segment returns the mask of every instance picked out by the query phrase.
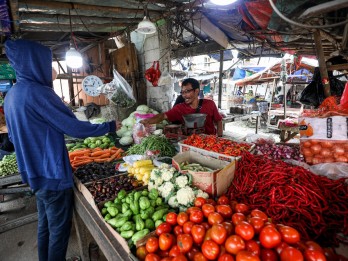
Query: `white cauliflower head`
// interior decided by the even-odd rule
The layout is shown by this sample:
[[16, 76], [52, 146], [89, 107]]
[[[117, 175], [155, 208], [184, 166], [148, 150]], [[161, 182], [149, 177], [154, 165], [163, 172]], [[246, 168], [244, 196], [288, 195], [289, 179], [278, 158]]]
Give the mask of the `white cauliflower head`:
[[162, 185], [163, 184], [163, 180], [162, 177], [157, 177], [154, 181], [156, 187], [158, 187]]
[[162, 163], [159, 167], [159, 169], [169, 169], [169, 165], [165, 163]]
[[170, 181], [173, 177], [173, 172], [169, 171], [171, 170], [164, 169], [162, 172], [162, 179], [165, 181]]
[[199, 189], [195, 191], [196, 197], [201, 197], [207, 199], [209, 198], [209, 195], [205, 192]]
[[187, 187], [182, 188], [177, 191], [177, 199], [179, 204], [185, 206], [191, 205], [195, 198], [195, 194], [191, 187], [185, 186]]
[[171, 197], [170, 197], [168, 201], [168, 203], [171, 207], [176, 208], [179, 206], [178, 201], [176, 195]]
[[163, 198], [167, 198], [174, 190], [174, 185], [170, 182], [166, 182], [162, 184], [158, 189], [158, 190], [160, 194]]
[[179, 176], [175, 179], [175, 181], [176, 185], [180, 188], [184, 188], [188, 183], [188, 179], [187, 176], [183, 175]]
[[151, 180], [155, 181], [157, 178], [161, 176], [161, 170], [157, 168], [154, 168], [151, 172], [150, 176], [150, 180]]
[[148, 189], [149, 191], [153, 188], [157, 189], [157, 187], [156, 187], [154, 182], [153, 181], [149, 181], [148, 184]]

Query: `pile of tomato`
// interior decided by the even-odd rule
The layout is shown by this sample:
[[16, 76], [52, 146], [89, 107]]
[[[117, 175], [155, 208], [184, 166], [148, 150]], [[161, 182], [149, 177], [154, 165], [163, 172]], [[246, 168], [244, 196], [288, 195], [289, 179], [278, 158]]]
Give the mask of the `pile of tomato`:
[[139, 260], [152, 261], [184, 261], [188, 260], [197, 261], [215, 260], [224, 261], [313, 261], [335, 260], [339, 261], [348, 260], [341, 256], [336, 254], [332, 248], [323, 248], [313, 241], [302, 242], [298, 231], [292, 227], [273, 224], [264, 212], [256, 209], [251, 211], [247, 205], [231, 201], [225, 196], [221, 196], [216, 202], [210, 199], [196, 198], [194, 207], [189, 208], [186, 212], [177, 213], [168, 213], [165, 222], [156, 227], [156, 236], [149, 237], [145, 245], [138, 247], [136, 253]]

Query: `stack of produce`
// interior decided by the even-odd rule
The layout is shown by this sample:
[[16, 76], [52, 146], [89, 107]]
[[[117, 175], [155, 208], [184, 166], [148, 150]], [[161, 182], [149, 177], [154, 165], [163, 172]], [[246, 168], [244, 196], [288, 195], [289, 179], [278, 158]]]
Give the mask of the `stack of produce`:
[[158, 189], [159, 193], [171, 207], [176, 208], [180, 208], [182, 211], [193, 205], [193, 203], [196, 197], [200, 197], [209, 198], [208, 194], [199, 189], [191, 187], [192, 183], [192, 176], [189, 174], [182, 175], [173, 168], [166, 164], [163, 164], [158, 168], [153, 169], [150, 176], [150, 180], [148, 184], [149, 191], [153, 188]]
[[109, 162], [99, 163], [93, 162], [88, 164], [87, 164], [80, 167], [78, 169], [74, 171], [74, 175], [83, 183], [94, 181], [112, 176], [116, 175], [118, 173], [115, 168], [116, 162]]
[[104, 220], [114, 228], [124, 239], [130, 239], [129, 243], [134, 244], [139, 240], [155, 229], [160, 224], [165, 221], [165, 215], [171, 211], [168, 205], [163, 202], [156, 189], [153, 189], [148, 192], [147, 190], [139, 191], [133, 191], [127, 194], [126, 190], [121, 190], [113, 201], [106, 202], [101, 210]]
[[301, 158], [300, 147], [298, 146], [278, 145], [273, 143], [267, 143], [269, 142], [261, 143], [261, 142], [256, 144], [255, 149], [255, 154], [263, 155], [272, 159], [277, 160], [288, 159], [299, 160], [297, 161], [303, 160], [302, 156]]
[[150, 151], [158, 153], [158, 156], [162, 157], [166, 156], [169, 157], [173, 157], [176, 153], [175, 147], [173, 145], [165, 136], [154, 135], [150, 135], [150, 136], [143, 138], [140, 144], [137, 144], [132, 146], [127, 150], [127, 154], [130, 155], [143, 155]]
[[222, 138], [212, 135], [201, 135], [193, 134], [183, 141], [184, 144], [192, 146], [209, 151], [212, 151], [217, 153], [235, 157], [240, 156], [243, 151], [248, 151], [251, 149], [251, 145], [247, 143], [240, 143], [230, 140]]
[[77, 150], [69, 153], [69, 157], [71, 165], [75, 169], [80, 166], [85, 165], [92, 162], [110, 162], [114, 160], [122, 158], [122, 154], [123, 150], [115, 147], [111, 147], [113, 148], [105, 149], [97, 148], [93, 149], [89, 149], [89, 148]]
[[133, 178], [126, 175], [117, 175], [119, 176], [111, 177], [107, 178], [96, 181], [94, 181], [90, 184], [86, 184], [86, 187], [94, 198], [95, 203], [99, 203], [106, 200], [110, 199], [114, 197], [122, 190], [128, 190], [126, 191], [132, 190], [138, 188], [142, 186], [142, 184]]
[[274, 223], [270, 223], [268, 216], [262, 211], [255, 209], [250, 211], [247, 205], [229, 201], [226, 196], [221, 196], [217, 202], [200, 198], [195, 199], [195, 207], [190, 208], [185, 212], [177, 213], [167, 213], [166, 222], [156, 227], [156, 235], [147, 239], [146, 244], [137, 248], [136, 254], [139, 260], [151, 261], [156, 260], [189, 260], [248, 261], [265, 261], [276, 260], [289, 261], [302, 260], [310, 261], [339, 260], [342, 256], [337, 255], [330, 249], [323, 249], [316, 243], [312, 241], [301, 241], [301, 234], [295, 228]]
[[112, 140], [108, 135], [103, 135], [105, 136], [95, 137], [89, 137], [80, 142], [71, 142], [66, 144], [66, 146], [69, 152], [85, 148], [92, 148], [90, 149], [99, 148], [103, 149], [110, 148], [111, 148], [115, 146], [115, 144]]
[[257, 208], [265, 212], [274, 222], [292, 226], [298, 230], [307, 239], [312, 238], [316, 239], [324, 244], [329, 242], [331, 243], [335, 242], [337, 233], [342, 233], [348, 236], [348, 187], [345, 183], [346, 179], [331, 180], [323, 176], [318, 176], [301, 167], [288, 164], [282, 161], [271, 160], [263, 156], [255, 156], [249, 153], [245, 153], [239, 163], [234, 175], [234, 179], [229, 189], [228, 194], [231, 199], [246, 203], [252, 208]]
[[141, 181], [145, 184], [143, 185], [147, 185], [149, 181], [151, 172], [155, 167], [152, 162], [152, 160], [139, 160], [135, 162], [134, 162], [132, 166], [129, 166], [127, 172], [128, 170], [129, 175], [134, 175], [134, 177], [139, 181]]
[[0, 162], [0, 176], [5, 176], [18, 173], [18, 171], [19, 173], [16, 159], [16, 155], [17, 154], [13, 153], [9, 155], [5, 155], [1, 161]]

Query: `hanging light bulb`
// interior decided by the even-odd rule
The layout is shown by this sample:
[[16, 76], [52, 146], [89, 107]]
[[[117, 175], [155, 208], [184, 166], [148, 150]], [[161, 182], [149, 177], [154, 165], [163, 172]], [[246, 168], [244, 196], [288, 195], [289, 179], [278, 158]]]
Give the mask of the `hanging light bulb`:
[[212, 3], [218, 5], [228, 5], [233, 3], [237, 1], [238, 0], [211, 0]]
[[66, 65], [70, 67], [75, 69], [78, 68], [82, 67], [83, 61], [81, 54], [71, 45], [70, 44], [70, 48], [66, 53], [65, 59], [66, 61]]

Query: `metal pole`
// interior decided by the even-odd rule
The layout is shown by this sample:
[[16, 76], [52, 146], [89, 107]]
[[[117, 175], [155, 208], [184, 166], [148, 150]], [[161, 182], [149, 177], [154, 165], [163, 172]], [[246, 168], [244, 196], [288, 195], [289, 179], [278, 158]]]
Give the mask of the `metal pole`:
[[223, 68], [223, 60], [224, 50], [220, 50], [220, 62], [219, 79], [219, 85], [218, 102], [218, 108], [220, 108], [221, 110], [222, 90], [222, 84]]

